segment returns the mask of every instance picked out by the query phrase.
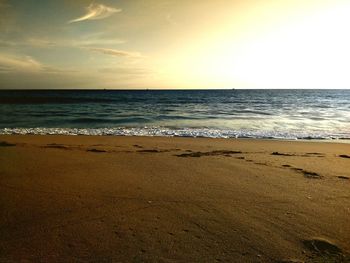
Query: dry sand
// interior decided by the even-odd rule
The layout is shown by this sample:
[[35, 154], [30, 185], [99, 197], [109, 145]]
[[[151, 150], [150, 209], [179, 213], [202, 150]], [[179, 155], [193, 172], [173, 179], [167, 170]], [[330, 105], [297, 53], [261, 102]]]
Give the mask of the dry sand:
[[350, 159], [350, 144], [251, 140], [219, 139], [69, 136], [0, 136], [0, 262], [339, 262], [349, 262], [350, 240]]

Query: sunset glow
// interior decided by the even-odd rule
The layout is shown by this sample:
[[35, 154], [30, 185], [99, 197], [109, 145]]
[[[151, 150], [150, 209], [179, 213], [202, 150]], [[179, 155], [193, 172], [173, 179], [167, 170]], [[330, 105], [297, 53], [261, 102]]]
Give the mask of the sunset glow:
[[[350, 88], [350, 80], [347, 73], [350, 61], [350, 39], [347, 28], [350, 23], [350, 2], [341, 0], [333, 1], [296, 1], [292, 0], [280, 1], [275, 0], [255, 1], [186, 1], [102, 1], [97, 2], [83, 1], [47, 1], [41, 4], [37, 1], [14, 1], [0, 0], [0, 29], [2, 33], [0, 39], [0, 78], [1, 88], [216, 88]], [[51, 18], [52, 12], [57, 12], [57, 16]]]

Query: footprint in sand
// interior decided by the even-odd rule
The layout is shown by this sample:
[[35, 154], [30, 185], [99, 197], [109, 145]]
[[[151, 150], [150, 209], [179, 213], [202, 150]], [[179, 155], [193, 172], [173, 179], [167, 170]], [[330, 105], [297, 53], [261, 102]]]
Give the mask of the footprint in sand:
[[281, 260], [275, 262], [277, 263], [304, 263], [305, 261], [294, 259], [285, 259], [287, 260]]
[[214, 150], [216, 151], [206, 152], [199, 152], [185, 153], [176, 155], [174, 156], [181, 157], [194, 157], [211, 156], [229, 156], [232, 154], [242, 154], [242, 152], [240, 151], [222, 150]]
[[61, 144], [57, 144], [53, 143], [52, 144], [48, 144], [45, 146], [42, 147], [45, 148], [60, 149], [69, 150], [69, 147], [65, 146]]
[[291, 169], [297, 171], [303, 171], [303, 169], [301, 168], [292, 167]]
[[147, 149], [143, 150], [139, 150], [136, 152], [145, 153], [157, 153], [161, 152], [161, 151], [154, 149]]
[[5, 141], [1, 141], [0, 143], [0, 147], [7, 147], [16, 146], [16, 144], [9, 143]]
[[87, 152], [101, 153], [108, 152], [106, 150], [102, 150], [93, 148], [94, 149], [88, 149]]
[[306, 178], [317, 179], [321, 179], [322, 177], [322, 176], [314, 172], [313, 172], [302, 170], [302, 172]]
[[301, 168], [292, 167], [291, 165], [285, 164], [281, 166], [284, 167], [289, 168], [295, 171], [303, 173], [304, 177], [311, 179], [321, 179], [322, 177], [321, 175], [315, 172], [307, 171]]
[[338, 246], [331, 242], [325, 239], [317, 238], [318, 239], [303, 240], [302, 242], [305, 247], [313, 254], [311, 258], [314, 259], [310, 262], [349, 262], [350, 259], [349, 256], [344, 253], [341, 248], [338, 247]]
[[275, 152], [271, 153], [271, 155], [280, 156], [287, 156], [304, 157], [325, 157], [325, 155], [324, 154], [315, 152], [315, 153], [298, 154], [282, 153], [278, 152]]
[[310, 152], [312, 153], [307, 153], [303, 156], [310, 156], [321, 157], [325, 157], [325, 155], [321, 153], [315, 152]]
[[271, 155], [280, 156], [295, 156], [295, 155], [284, 153], [277, 152], [273, 152], [272, 154], [271, 152]]

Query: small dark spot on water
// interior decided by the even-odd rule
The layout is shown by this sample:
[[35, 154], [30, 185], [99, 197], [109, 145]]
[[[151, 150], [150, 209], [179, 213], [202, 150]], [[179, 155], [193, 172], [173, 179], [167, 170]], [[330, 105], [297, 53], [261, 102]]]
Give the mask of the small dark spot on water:
[[342, 179], [349, 180], [350, 178], [345, 176], [338, 176], [339, 179]]
[[339, 155], [339, 157], [344, 158], [350, 158], [350, 156], [349, 155], [341, 154], [343, 155]]

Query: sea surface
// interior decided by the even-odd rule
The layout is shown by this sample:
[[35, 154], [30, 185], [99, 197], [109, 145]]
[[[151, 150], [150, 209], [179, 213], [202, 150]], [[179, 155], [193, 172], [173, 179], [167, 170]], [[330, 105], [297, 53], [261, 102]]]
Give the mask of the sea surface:
[[0, 91], [0, 134], [38, 134], [105, 135], [171, 136], [206, 137], [229, 138], [323, 139], [346, 140], [350, 139], [350, 90], [172, 90], [164, 91], [146, 90], [140, 91], [102, 90], [79, 90], [52, 91]]

